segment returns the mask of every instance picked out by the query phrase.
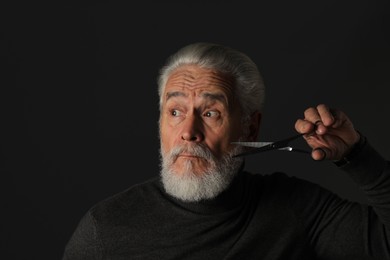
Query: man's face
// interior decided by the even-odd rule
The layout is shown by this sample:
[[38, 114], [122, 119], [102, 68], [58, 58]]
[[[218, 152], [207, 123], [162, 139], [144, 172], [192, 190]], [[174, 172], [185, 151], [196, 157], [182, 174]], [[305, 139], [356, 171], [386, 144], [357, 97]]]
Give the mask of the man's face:
[[232, 150], [231, 142], [239, 139], [242, 134], [241, 117], [240, 119], [241, 112], [239, 108], [238, 102], [234, 97], [233, 87], [234, 83], [232, 78], [214, 70], [201, 68], [191, 65], [186, 65], [175, 70], [168, 78], [163, 95], [163, 100], [160, 123], [161, 143], [161, 151], [163, 155], [171, 152], [174, 148], [181, 147], [185, 148], [174, 157], [170, 164], [170, 170], [178, 175], [185, 174], [188, 170], [188, 165], [191, 164], [191, 173], [199, 177], [207, 173], [214, 162], [199, 155], [195, 152], [190, 152], [193, 147], [201, 147], [209, 151], [212, 158], [219, 160]]
[[229, 143], [235, 140], [239, 140], [243, 137], [240, 107], [233, 94], [233, 82], [232, 78], [214, 70], [200, 68], [196, 66], [183, 66], [172, 72], [167, 81], [163, 95], [163, 99], [160, 122], [161, 152], [161, 175], [165, 190], [173, 196], [185, 201], [196, 201], [214, 198], [228, 187], [242, 164], [243, 158], [231, 158], [235, 154], [241, 152], [243, 148], [239, 146], [233, 147]]

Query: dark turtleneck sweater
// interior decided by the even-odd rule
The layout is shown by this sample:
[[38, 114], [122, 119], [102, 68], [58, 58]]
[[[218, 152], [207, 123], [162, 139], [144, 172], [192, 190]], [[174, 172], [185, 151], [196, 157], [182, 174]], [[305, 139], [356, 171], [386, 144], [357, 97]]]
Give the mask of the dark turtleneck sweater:
[[367, 143], [353, 160], [341, 168], [361, 187], [368, 197], [369, 206], [345, 200], [316, 184], [281, 173], [276, 173], [268, 175], [254, 174], [241, 170], [229, 188], [214, 199], [191, 203], [179, 201], [166, 193], [158, 177], [128, 189], [94, 205], [83, 217], [65, 249], [63, 260], [89, 259], [93, 260], [146, 259], [202, 259], [260, 259], [264, 260], [273, 259], [327, 259], [331, 260], [346, 259], [390, 259], [389, 247], [390, 209], [390, 164], [385, 160]]

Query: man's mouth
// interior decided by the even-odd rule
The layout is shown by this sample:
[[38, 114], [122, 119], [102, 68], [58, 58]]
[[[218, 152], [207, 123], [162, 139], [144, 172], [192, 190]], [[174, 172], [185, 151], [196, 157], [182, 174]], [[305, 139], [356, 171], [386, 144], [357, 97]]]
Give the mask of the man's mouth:
[[203, 157], [195, 156], [197, 155], [187, 154], [181, 154], [179, 155], [178, 156], [178, 157], [189, 158], [201, 158]]

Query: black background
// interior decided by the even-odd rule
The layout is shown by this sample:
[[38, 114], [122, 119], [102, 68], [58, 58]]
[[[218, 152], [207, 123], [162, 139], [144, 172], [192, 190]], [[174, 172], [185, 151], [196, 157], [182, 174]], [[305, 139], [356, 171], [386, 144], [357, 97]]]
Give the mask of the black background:
[[[324, 1], [259, 1], [253, 4], [242, 1], [174, 1], [119, 4], [40, 4], [33, 1], [29, 4], [2, 5], [0, 13], [1, 29], [1, 160], [0, 259], [60, 259], [64, 247], [83, 214], [95, 203], [134, 184], [158, 174], [158, 98], [156, 88], [157, 73], [167, 56], [184, 45], [196, 41], [208, 41], [220, 43], [239, 49], [251, 56], [262, 72], [267, 88], [266, 104], [260, 134], [260, 140], [274, 140], [294, 134], [294, 123], [307, 107], [323, 103], [346, 112], [360, 131], [368, 137], [372, 145], [386, 158], [390, 158], [388, 135], [390, 130], [389, 117], [390, 22], [389, 1], [359, 0], [351, 1], [328, 0]], [[364, 203], [365, 199], [354, 184], [330, 162], [315, 162], [305, 155], [282, 152], [271, 153], [247, 157], [247, 169], [264, 174], [280, 171], [318, 183], [345, 198]]]

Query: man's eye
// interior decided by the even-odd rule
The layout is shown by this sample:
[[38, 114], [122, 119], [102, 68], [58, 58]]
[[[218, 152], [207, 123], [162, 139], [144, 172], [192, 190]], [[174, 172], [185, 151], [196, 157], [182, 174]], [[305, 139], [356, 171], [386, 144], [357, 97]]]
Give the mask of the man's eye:
[[180, 114], [180, 111], [176, 110], [172, 110], [171, 113], [171, 115], [175, 117], [180, 116], [181, 112]]
[[208, 111], [203, 115], [206, 117], [214, 117], [218, 115], [218, 112], [214, 111]]

